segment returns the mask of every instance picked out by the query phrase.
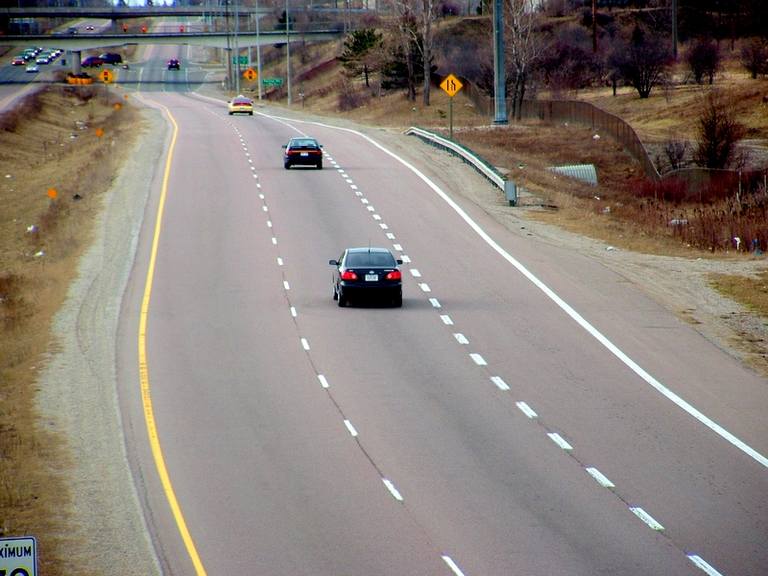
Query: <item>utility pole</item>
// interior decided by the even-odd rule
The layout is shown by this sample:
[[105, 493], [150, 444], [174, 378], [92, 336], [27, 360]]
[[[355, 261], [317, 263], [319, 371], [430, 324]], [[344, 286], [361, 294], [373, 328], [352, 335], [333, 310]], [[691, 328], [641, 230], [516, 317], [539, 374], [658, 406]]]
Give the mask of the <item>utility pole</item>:
[[678, 54], [678, 17], [677, 0], [672, 0], [672, 32], [673, 52], [673, 56], [676, 61]]
[[502, 0], [494, 0], [493, 9], [494, 64], [494, 94], [495, 116], [492, 124], [503, 125], [508, 123], [506, 108], [506, 85], [504, 55], [503, 23]]
[[240, 95], [240, 54], [238, 37], [239, 25], [239, 19], [238, 0], [235, 0], [235, 32], [234, 36], [236, 65], [235, 63], [235, 79], [236, 93]]
[[288, 101], [288, 105], [292, 106], [291, 73], [291, 63], [290, 40], [290, 17], [289, 8], [290, 10], [289, 0], [286, 0], [286, 7], [285, 11], [286, 15], [286, 37], [287, 41], [286, 45], [287, 51], [287, 83]]
[[232, 53], [230, 43], [230, 36], [231, 32], [229, 14], [229, 0], [225, 0], [225, 18], [226, 28], [227, 46], [225, 60], [226, 58], [227, 81], [227, 90], [231, 89], [232, 81], [232, 59], [231, 61]]
[[261, 62], [260, 39], [260, 21], [259, 0], [256, 0], [255, 4], [256, 10], [256, 22], [257, 44], [257, 70], [258, 92], [258, 97], [261, 102], [262, 98], [262, 75]]
[[592, 19], [593, 53], [597, 53], [597, 0], [592, 0]]

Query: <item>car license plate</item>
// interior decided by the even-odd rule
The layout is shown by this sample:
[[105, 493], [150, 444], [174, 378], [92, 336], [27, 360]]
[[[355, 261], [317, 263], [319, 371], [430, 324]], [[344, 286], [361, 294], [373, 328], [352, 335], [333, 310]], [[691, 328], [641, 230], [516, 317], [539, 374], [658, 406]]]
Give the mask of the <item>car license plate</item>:
[[374, 274], [366, 274], [365, 276], [365, 280], [367, 281], [371, 281], [375, 282], [378, 281], [378, 275]]
[[302, 152], [299, 154], [303, 157], [305, 157], [309, 156], [309, 153], [308, 152]]

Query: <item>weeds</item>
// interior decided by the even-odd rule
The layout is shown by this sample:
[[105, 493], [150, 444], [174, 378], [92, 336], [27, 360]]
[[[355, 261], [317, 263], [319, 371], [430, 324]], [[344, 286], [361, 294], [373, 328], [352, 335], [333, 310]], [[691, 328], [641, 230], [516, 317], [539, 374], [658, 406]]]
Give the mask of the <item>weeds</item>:
[[[0, 536], [36, 535], [39, 545], [39, 573], [54, 576], [64, 574], [63, 552], [68, 532], [64, 520], [70, 496], [63, 472], [69, 465], [69, 457], [62, 444], [63, 439], [41, 427], [35, 407], [35, 378], [51, 348], [50, 321], [65, 299], [69, 283], [75, 277], [77, 258], [88, 241], [99, 195], [108, 188], [121, 160], [113, 143], [128, 146], [135, 134], [136, 112], [125, 106], [118, 112], [99, 98], [91, 87], [52, 86], [24, 99], [15, 110], [0, 116], [0, 149], [14, 152], [0, 157], [0, 203], [0, 344]], [[60, 192], [54, 201], [45, 194], [51, 187]], [[100, 127], [108, 137], [98, 138], [93, 128]], [[46, 162], [40, 162], [40, 154], [45, 154]]]

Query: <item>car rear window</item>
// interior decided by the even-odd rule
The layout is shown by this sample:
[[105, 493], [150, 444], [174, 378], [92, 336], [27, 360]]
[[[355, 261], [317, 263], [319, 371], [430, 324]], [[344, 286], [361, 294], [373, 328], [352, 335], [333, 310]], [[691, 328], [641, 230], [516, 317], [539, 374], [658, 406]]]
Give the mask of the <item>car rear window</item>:
[[359, 253], [352, 253], [347, 256], [346, 266], [351, 268], [358, 267], [375, 267], [394, 268], [396, 264], [395, 260], [391, 254], [380, 252], [373, 252], [369, 253], [365, 252]]
[[295, 148], [304, 147], [317, 147], [317, 144], [315, 140], [305, 139], [301, 139], [297, 140], [293, 140], [290, 147], [297, 147]]

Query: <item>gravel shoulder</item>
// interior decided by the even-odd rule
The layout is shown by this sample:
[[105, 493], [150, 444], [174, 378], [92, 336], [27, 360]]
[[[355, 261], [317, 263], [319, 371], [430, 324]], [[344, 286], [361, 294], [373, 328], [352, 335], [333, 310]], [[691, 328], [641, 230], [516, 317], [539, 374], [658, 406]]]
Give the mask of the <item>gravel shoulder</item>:
[[[70, 288], [67, 301], [54, 320], [56, 345], [41, 376], [38, 400], [43, 425], [64, 435], [69, 445], [75, 466], [65, 471], [72, 489], [73, 505], [68, 513], [70, 573], [141, 575], [161, 574], [161, 568], [150, 541], [127, 459], [117, 390], [115, 338], [122, 299], [133, 264], [148, 199], [156, 181], [169, 131], [166, 121], [155, 109], [142, 108], [145, 129], [107, 197], [96, 225], [96, 239], [79, 264], [79, 276]], [[539, 241], [568, 247], [596, 260], [624, 277], [716, 344], [763, 374], [767, 374], [763, 344], [767, 332], [764, 320], [713, 290], [706, 277], [711, 273], [752, 275], [766, 266], [762, 260], [723, 261], [653, 256], [611, 249], [603, 243], [565, 231], [530, 217], [532, 208], [510, 208], [501, 193], [462, 161], [395, 130], [368, 127], [267, 106], [258, 108], [259, 112], [357, 130], [427, 170], [441, 182], [462, 182], [461, 194], [515, 234], [522, 226]], [[206, 85], [200, 97], [226, 101], [216, 88]]]

